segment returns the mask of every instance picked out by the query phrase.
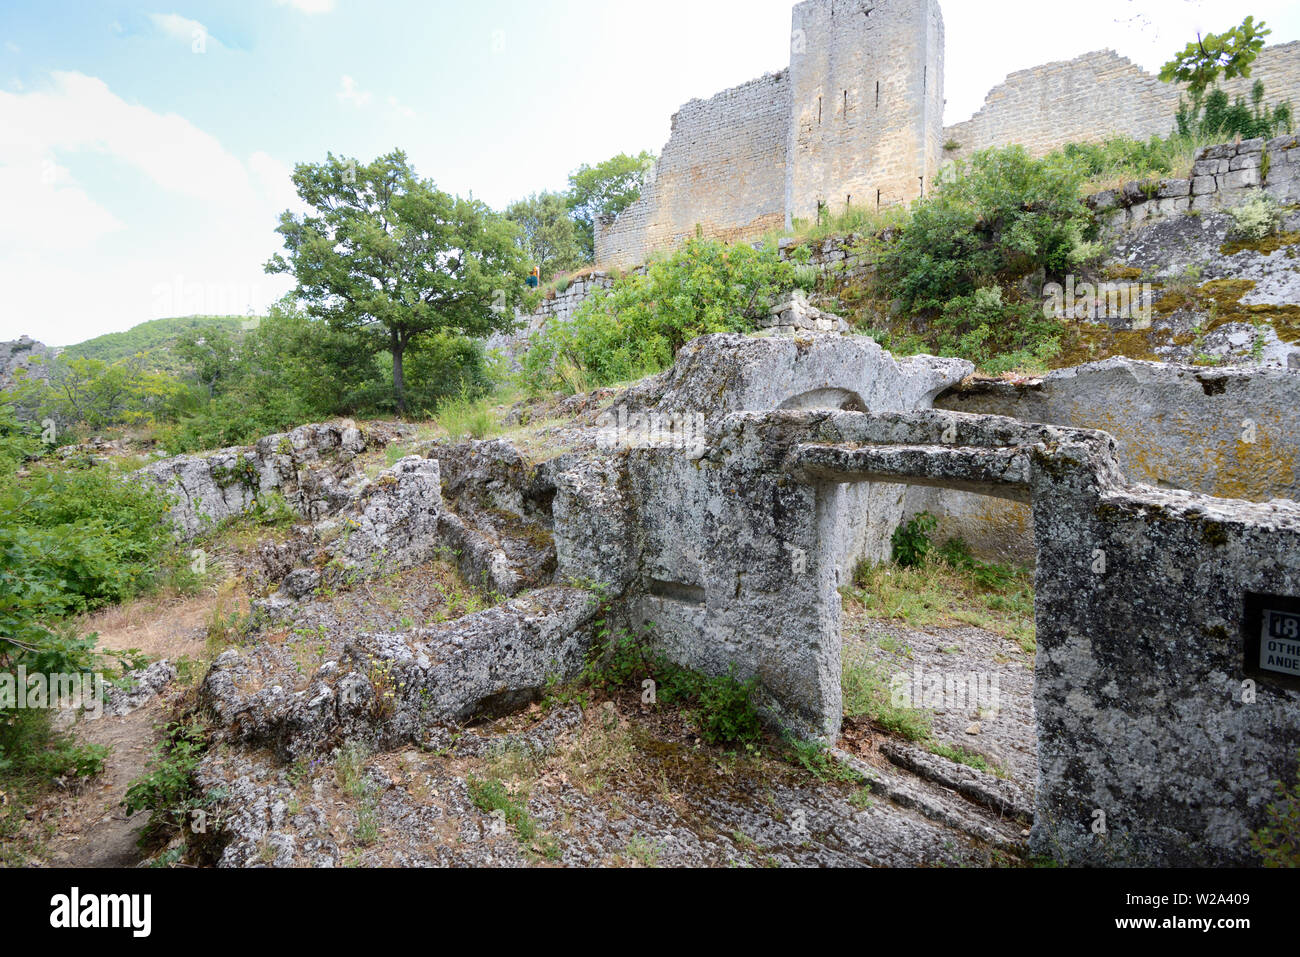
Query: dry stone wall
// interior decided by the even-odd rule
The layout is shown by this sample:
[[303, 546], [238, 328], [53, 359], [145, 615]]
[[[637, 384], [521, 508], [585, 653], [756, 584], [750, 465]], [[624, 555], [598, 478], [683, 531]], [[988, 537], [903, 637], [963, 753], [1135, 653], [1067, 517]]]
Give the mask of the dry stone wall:
[[943, 23], [938, 0], [808, 0], [793, 9], [790, 68], [702, 100], [691, 100], [673, 119], [672, 135], [639, 200], [613, 220], [596, 223], [596, 260], [602, 267], [632, 267], [697, 235], [730, 241], [753, 239], [796, 218], [814, 219], [823, 211], [838, 212], [848, 205], [890, 205], [914, 200], [937, 175], [943, 136]]
[[605, 272], [595, 271], [574, 281], [564, 290], [544, 300], [536, 310], [526, 314], [517, 309], [515, 314], [516, 328], [508, 333], [496, 333], [486, 341], [486, 348], [490, 351], [496, 351], [514, 364], [526, 348], [529, 340], [548, 324], [554, 322], [568, 322], [579, 306], [596, 291], [611, 288], [614, 280]]
[[1300, 137], [1288, 135], [1265, 141], [1261, 138], [1208, 147], [1199, 154], [1189, 179], [1172, 179], [1148, 183], [1132, 182], [1117, 190], [1107, 190], [1090, 197], [1089, 203], [1110, 230], [1191, 211], [1204, 212], [1241, 206], [1262, 191], [1282, 204], [1300, 203]]
[[[960, 149], [946, 153], [946, 158], [959, 159], [977, 150], [1017, 143], [1025, 146], [1035, 155], [1044, 155], [1069, 142], [1098, 142], [1119, 134], [1145, 140], [1154, 135], [1166, 136], [1172, 131], [1181, 93], [1179, 86], [1165, 83], [1112, 50], [1104, 50], [1014, 73], [990, 92], [982, 109], [971, 119], [945, 129], [945, 139], [960, 144]], [[1265, 48], [1259, 55], [1250, 79], [1239, 79], [1220, 84], [1230, 96], [1248, 97], [1256, 80], [1264, 82], [1269, 104], [1289, 99], [1300, 104], [1300, 41]]]
[[614, 221], [596, 223], [596, 260], [603, 266], [626, 268], [637, 265], [659, 252], [669, 250], [697, 234], [728, 241], [754, 237], [784, 224], [786, 145], [790, 95], [788, 70], [728, 90], [711, 98], [688, 102], [673, 118], [672, 135], [643, 190], [643, 196]]

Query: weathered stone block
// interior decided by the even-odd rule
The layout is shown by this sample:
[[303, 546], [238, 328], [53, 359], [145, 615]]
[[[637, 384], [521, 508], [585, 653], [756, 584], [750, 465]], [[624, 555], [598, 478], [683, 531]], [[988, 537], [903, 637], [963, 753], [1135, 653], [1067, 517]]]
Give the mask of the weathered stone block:
[[1242, 189], [1259, 186], [1262, 182], [1259, 168], [1237, 170], [1217, 177], [1218, 186], [1220, 190]]
[[1188, 179], [1172, 179], [1162, 181], [1157, 197], [1161, 199], [1168, 199], [1186, 197], [1191, 193], [1191, 181]]

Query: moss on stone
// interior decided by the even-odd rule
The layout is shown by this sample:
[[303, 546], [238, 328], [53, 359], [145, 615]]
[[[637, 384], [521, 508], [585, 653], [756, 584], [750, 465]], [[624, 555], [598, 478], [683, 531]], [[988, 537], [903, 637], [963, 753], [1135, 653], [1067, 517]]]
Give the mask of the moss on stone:
[[1202, 533], [1202, 540], [1206, 544], [1217, 548], [1227, 546], [1229, 539], [1227, 533], [1222, 523], [1214, 522], [1208, 522], [1203, 526]]
[[1300, 232], [1278, 232], [1258, 240], [1238, 240], [1227, 243], [1222, 246], [1220, 251], [1225, 256], [1234, 256], [1245, 251], [1251, 251], [1265, 255], [1271, 255], [1283, 249], [1287, 250], [1289, 255], [1293, 258], [1300, 254], [1296, 251], [1300, 244]]

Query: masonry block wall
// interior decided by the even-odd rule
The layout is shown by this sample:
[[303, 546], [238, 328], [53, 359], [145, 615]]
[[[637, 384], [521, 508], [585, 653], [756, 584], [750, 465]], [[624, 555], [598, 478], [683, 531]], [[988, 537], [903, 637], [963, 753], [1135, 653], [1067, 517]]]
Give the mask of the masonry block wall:
[[[1016, 143], [1026, 146], [1033, 155], [1044, 155], [1071, 141], [1097, 142], [1121, 134], [1145, 140], [1154, 135], [1167, 135], [1172, 131], [1182, 89], [1157, 78], [1110, 49], [1086, 54], [1073, 60], [1057, 62], [1014, 73], [990, 92], [982, 109], [969, 120], [945, 129], [945, 140], [960, 144], [960, 149], [946, 153], [945, 159], [958, 159], [982, 149]], [[1242, 78], [1221, 84], [1229, 95], [1249, 97], [1256, 80], [1264, 82], [1267, 101], [1270, 105], [1288, 99], [1300, 104], [1300, 41], [1265, 48], [1258, 57], [1250, 78]]]
[[[1120, 134], [1142, 139], [1171, 133], [1182, 89], [1161, 81], [1110, 49], [1012, 74], [989, 94], [982, 109], [969, 120], [944, 129], [944, 29], [939, 0], [807, 0], [793, 8], [790, 68], [703, 100], [692, 100], [674, 117], [672, 135], [640, 200], [614, 220], [596, 224], [596, 261], [601, 265], [627, 269], [696, 235], [733, 241], [758, 238], [770, 229], [851, 206], [886, 206], [913, 201], [936, 181], [942, 164], [981, 149], [1018, 143], [1040, 156], [1072, 141], [1101, 141]], [[1251, 76], [1222, 84], [1230, 96], [1248, 97], [1257, 79], [1265, 84], [1269, 105], [1288, 99], [1300, 105], [1300, 41], [1264, 48]]]
[[835, 214], [851, 205], [873, 207], [906, 203], [919, 196], [935, 175], [942, 145], [943, 81], [943, 21], [937, 2], [881, 2], [877, 0], [809, 0], [794, 8], [791, 77], [792, 107], [786, 205], [791, 218], [815, 220], [823, 208]]
[[890, 205], [916, 199], [938, 173], [943, 139], [943, 24], [938, 0], [808, 0], [793, 9], [790, 68], [683, 107], [673, 119], [672, 134], [640, 199], [614, 220], [596, 223], [596, 260], [603, 267], [629, 268], [698, 235], [730, 241], [754, 239], [797, 218], [816, 219], [820, 210], [839, 212], [847, 205]]
[[783, 70], [704, 100], [692, 100], [673, 117], [671, 137], [639, 199], [615, 220], [596, 223], [596, 259], [601, 266], [625, 268], [641, 264], [656, 253], [669, 250], [698, 234], [729, 241], [755, 237], [784, 224], [786, 146], [789, 109], [789, 72]]

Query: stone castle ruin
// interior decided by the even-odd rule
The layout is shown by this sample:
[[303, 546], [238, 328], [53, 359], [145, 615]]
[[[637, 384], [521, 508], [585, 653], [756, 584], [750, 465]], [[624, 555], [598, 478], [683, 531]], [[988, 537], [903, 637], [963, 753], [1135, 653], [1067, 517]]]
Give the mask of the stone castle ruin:
[[[669, 822], [672, 863], [735, 861], [755, 835], [790, 863], [896, 865], [969, 863], [958, 845], [1089, 866], [1254, 866], [1262, 859], [1251, 838], [1267, 823], [1274, 782], [1295, 780], [1300, 727], [1300, 137], [1211, 146], [1188, 178], [1111, 190], [1088, 201], [1114, 241], [1107, 266], [1170, 285], [1196, 264], [1215, 303], [1214, 323], [1188, 309], [1074, 322], [1103, 347], [1040, 379], [979, 379], [966, 359], [894, 355], [800, 290], [781, 297], [754, 335], [710, 334], [683, 345], [670, 368], [629, 386], [517, 404], [507, 413], [514, 435], [485, 441], [420, 440], [414, 428], [394, 423], [309, 425], [244, 448], [154, 462], [135, 474], [174, 494], [172, 525], [185, 540], [278, 494], [301, 522], [259, 545], [247, 573], [257, 595], [248, 634], [216, 656], [196, 695], [217, 739], [195, 774], [224, 822], [223, 866], [345, 863], [320, 767], [346, 741], [377, 751], [370, 773], [396, 865], [477, 862], [520, 853], [495, 835], [446, 757], [542, 756], [587, 719], [573, 701], [530, 707], [581, 676], [613, 634], [635, 635], [675, 666], [747, 682], [765, 723], [800, 744], [816, 742], [871, 786], [869, 804], [765, 781], [761, 801], [722, 781], [710, 758], [706, 794], [664, 799], [690, 808], [692, 822], [642, 788], [610, 815], [564, 780], [532, 805], [550, 814], [558, 861], [580, 867], [604, 862], [598, 844], [613, 832], [621, 850], [652, 819]], [[1173, 101], [1107, 53], [1013, 76], [958, 133], [943, 129], [943, 25], [937, 0], [809, 0], [795, 8], [790, 68], [684, 109], [643, 198], [596, 233], [601, 264], [634, 266], [696, 233], [737, 240], [844, 205], [907, 203], [929, 188], [955, 134], [965, 150], [1019, 138], [1040, 153], [1082, 129], [1049, 121], [1057, 108], [1125, 112], [1115, 103], [1163, 103], [1133, 127], [1096, 122], [1094, 131], [1153, 132]], [[1011, 761], [980, 771], [873, 727], [871, 753], [857, 752], [845, 718], [855, 569], [891, 559], [893, 532], [923, 510], [982, 555], [1031, 564], [1035, 644], [1011, 658], [1003, 635], [951, 667], [973, 692], [941, 710], [966, 744], [999, 734], [1020, 744]], [[378, 618], [354, 618], [335, 598], [356, 584], [420, 575], [444, 560], [488, 599], [436, 620], [408, 617], [409, 593]], [[1287, 210], [1272, 243], [1234, 247], [1229, 210], [1264, 191]], [[612, 280], [598, 271], [563, 291], [528, 320], [526, 332], [566, 319]], [[866, 268], [851, 236], [806, 245], [808, 266], [844, 277]], [[907, 632], [919, 677], [969, 653], [918, 627]], [[1266, 50], [1258, 74], [1281, 91], [1295, 90], [1300, 43]], [[545, 710], [538, 723], [489, 738], [484, 723]], [[630, 719], [610, 700], [588, 714], [607, 734]], [[985, 713], [990, 679], [1010, 701]], [[1002, 127], [1004, 110], [1023, 111], [1024, 124]], [[801, 814], [817, 826], [790, 837]]]
[[[944, 26], [939, 0], [807, 0], [793, 8], [790, 64], [786, 69], [701, 100], [691, 100], [673, 117], [672, 133], [637, 202], [614, 219], [596, 223], [596, 261], [600, 267], [628, 269], [697, 235], [729, 241], [756, 239], [772, 229], [856, 207], [881, 208], [907, 203], [925, 194], [944, 164], [984, 148], [1020, 143], [1039, 156], [1070, 142], [1091, 141], [1122, 134], [1141, 139], [1169, 134], [1182, 90], [1159, 80], [1110, 50], [1015, 73], [990, 93], [983, 108], [970, 120], [944, 128]], [[1256, 80], [1265, 82], [1270, 99], [1296, 98], [1300, 90], [1300, 41], [1263, 49], [1250, 77], [1221, 84], [1229, 96], [1248, 96]]]

